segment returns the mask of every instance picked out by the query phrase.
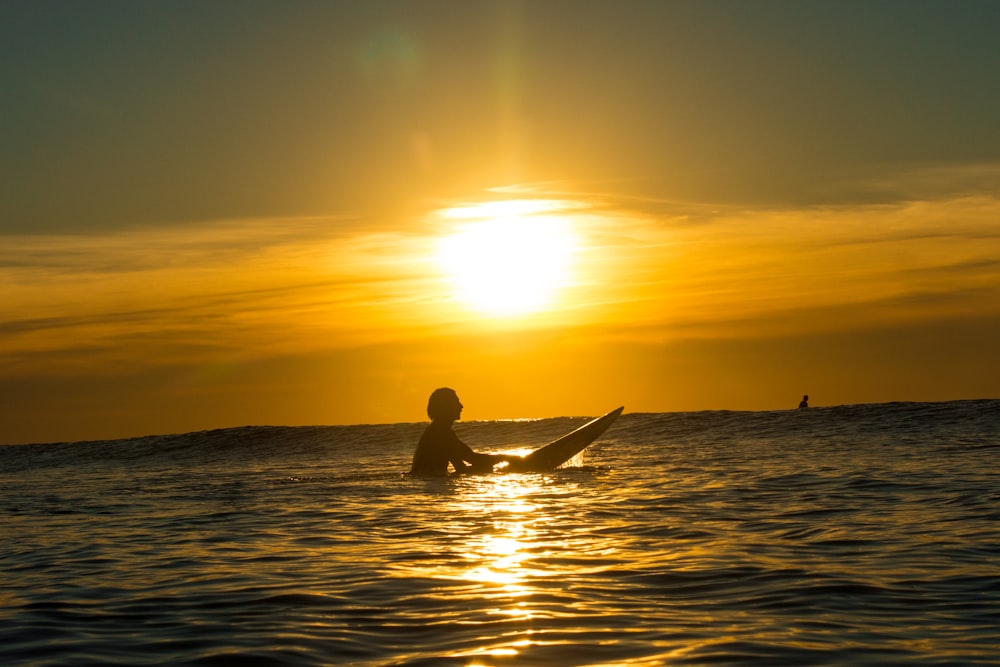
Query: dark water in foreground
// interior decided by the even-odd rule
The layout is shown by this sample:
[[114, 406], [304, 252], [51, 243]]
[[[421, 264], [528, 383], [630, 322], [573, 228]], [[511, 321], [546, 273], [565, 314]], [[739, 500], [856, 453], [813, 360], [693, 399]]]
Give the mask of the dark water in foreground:
[[[577, 467], [549, 473], [424, 480], [403, 475], [422, 425], [239, 429], [108, 442], [0, 447], [0, 665], [636, 665], [1000, 665], [1000, 400], [923, 404], [890, 404], [757, 413], [717, 412], [624, 415]], [[474, 447], [503, 450], [543, 443], [584, 420], [459, 423], [457, 430]]]

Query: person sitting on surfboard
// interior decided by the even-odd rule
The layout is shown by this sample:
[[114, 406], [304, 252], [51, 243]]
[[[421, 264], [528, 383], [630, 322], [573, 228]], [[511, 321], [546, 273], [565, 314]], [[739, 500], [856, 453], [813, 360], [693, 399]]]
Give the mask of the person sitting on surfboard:
[[426, 411], [432, 421], [421, 436], [414, 453], [410, 474], [438, 476], [447, 474], [449, 461], [454, 467], [456, 472], [462, 473], [473, 472], [489, 472], [496, 463], [518, 457], [477, 453], [459, 439], [452, 429], [452, 424], [460, 418], [463, 406], [454, 390], [449, 388], [438, 388], [430, 395]]

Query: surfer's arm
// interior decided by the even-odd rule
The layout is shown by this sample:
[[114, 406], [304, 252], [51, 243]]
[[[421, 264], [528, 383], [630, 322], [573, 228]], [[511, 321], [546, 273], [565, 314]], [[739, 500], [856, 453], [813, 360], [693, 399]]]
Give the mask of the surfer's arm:
[[482, 471], [493, 471], [494, 467], [501, 463], [514, 463], [522, 461], [523, 457], [515, 455], [476, 453], [476, 459], [473, 463], [473, 468]]
[[504, 461], [520, 460], [520, 456], [480, 453], [475, 451], [455, 435], [452, 445], [452, 454], [448, 457], [457, 472], [489, 472], [497, 464]]
[[477, 462], [479, 455], [463, 442], [452, 432], [451, 434], [452, 438], [449, 444], [449, 451], [448, 458], [457, 473], [462, 473], [471, 471]]
[[[463, 471], [468, 472], [476, 471], [481, 472], [490, 472], [496, 464], [502, 461], [508, 460], [508, 457], [501, 455], [496, 455], [477, 452], [456, 437], [457, 443], [461, 450], [461, 459], [470, 465]], [[461, 470], [457, 465], [455, 470]]]

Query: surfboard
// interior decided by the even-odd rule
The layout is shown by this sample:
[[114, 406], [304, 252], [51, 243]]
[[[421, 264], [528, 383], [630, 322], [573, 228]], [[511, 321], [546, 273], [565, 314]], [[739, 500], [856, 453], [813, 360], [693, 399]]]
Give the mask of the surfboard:
[[503, 470], [507, 472], [545, 472], [556, 468], [567, 461], [590, 445], [607, 430], [610, 425], [623, 413], [624, 405], [590, 421], [565, 435], [532, 452], [519, 461], [511, 461]]

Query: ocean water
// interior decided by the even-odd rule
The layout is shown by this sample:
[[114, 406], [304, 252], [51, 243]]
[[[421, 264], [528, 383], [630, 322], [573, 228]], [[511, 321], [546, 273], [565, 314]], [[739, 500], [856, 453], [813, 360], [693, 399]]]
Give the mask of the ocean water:
[[[0, 447], [0, 665], [266, 665], [454, 666], [552, 665], [1000, 665], [1000, 400], [900, 403], [766, 412], [627, 413], [572, 466], [550, 473], [419, 479], [404, 474], [423, 424], [340, 427], [255, 427], [114, 441]], [[582, 417], [531, 421], [458, 423], [455, 430], [476, 449], [501, 452], [537, 446], [584, 422]]]

